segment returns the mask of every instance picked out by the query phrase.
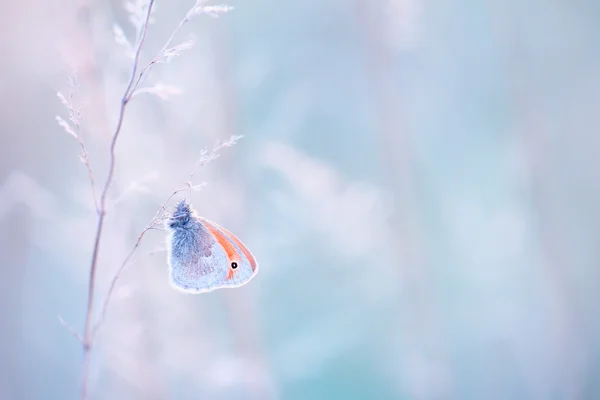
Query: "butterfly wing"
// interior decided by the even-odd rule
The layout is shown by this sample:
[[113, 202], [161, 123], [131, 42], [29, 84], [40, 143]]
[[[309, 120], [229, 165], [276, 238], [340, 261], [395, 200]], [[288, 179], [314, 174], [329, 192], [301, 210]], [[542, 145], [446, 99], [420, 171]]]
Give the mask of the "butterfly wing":
[[[243, 243], [239, 238], [229, 231], [215, 223], [209, 220], [200, 218], [204, 225], [224, 251], [227, 257], [227, 264], [228, 270], [225, 276], [217, 285], [223, 288], [230, 288], [242, 286], [253, 278], [258, 272], [258, 264], [253, 254]], [[233, 262], [238, 266], [232, 268]]]
[[200, 220], [195, 219], [192, 224], [184, 229], [177, 229], [169, 236], [169, 256], [168, 254], [170, 282], [177, 289], [189, 293], [202, 293], [214, 290], [222, 286], [221, 282], [228, 276], [228, 255], [212, 233], [208, 230]]

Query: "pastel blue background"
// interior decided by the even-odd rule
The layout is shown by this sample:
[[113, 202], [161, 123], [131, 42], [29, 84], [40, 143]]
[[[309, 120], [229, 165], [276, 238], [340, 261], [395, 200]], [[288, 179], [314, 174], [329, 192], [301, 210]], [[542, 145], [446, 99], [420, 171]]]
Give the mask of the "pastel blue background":
[[[200, 15], [187, 25], [176, 42], [195, 34], [195, 46], [154, 70], [147, 84], [172, 84], [183, 91], [168, 101], [142, 94], [130, 106], [118, 147], [117, 173], [100, 257], [97, 302], [103, 302], [109, 282], [138, 235], [170, 193], [184, 183], [202, 149], [233, 135], [245, 135], [236, 146], [222, 150], [219, 158], [197, 171], [193, 182], [209, 184], [192, 198], [199, 213], [238, 234], [259, 260], [261, 273], [245, 287], [196, 296], [182, 294], [169, 287], [163, 231], [149, 230], [131, 266], [123, 274], [94, 348], [91, 382], [92, 399], [280, 399], [284, 400], [441, 399], [600, 399], [599, 239], [600, 213], [599, 115], [600, 93], [600, 2], [589, 0], [516, 1], [329, 0], [288, 2], [233, 0], [234, 11], [217, 19]], [[67, 116], [55, 93], [68, 93], [67, 77], [75, 67], [82, 85], [76, 100], [83, 110], [83, 133], [98, 183], [105, 181], [108, 146], [131, 61], [113, 39], [112, 25], [118, 23], [130, 38], [133, 33], [121, 1], [65, 0], [0, 1], [0, 91], [3, 103], [0, 122], [0, 399], [78, 399], [81, 375], [81, 345], [58, 323], [57, 313], [80, 332], [84, 325], [90, 255], [96, 223], [86, 169], [78, 160], [79, 144], [56, 124], [55, 115]], [[154, 56], [193, 1], [159, 1], [142, 58], [145, 64]]]

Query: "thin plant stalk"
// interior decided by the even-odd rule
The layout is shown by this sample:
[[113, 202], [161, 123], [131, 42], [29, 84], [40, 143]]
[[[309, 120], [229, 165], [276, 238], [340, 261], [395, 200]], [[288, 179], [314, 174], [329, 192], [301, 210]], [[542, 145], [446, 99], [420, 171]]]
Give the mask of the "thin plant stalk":
[[[56, 93], [69, 112], [72, 125], [59, 116], [56, 117], [58, 124], [79, 141], [82, 152], [81, 159], [88, 170], [98, 217], [89, 275], [87, 309], [83, 336], [79, 334], [58, 315], [59, 322], [83, 344], [83, 365], [81, 391], [81, 400], [87, 400], [88, 392], [91, 352], [97, 332], [104, 320], [109, 303], [122, 272], [129, 263], [147, 231], [155, 228], [161, 220], [161, 214], [166, 211], [165, 206], [175, 195], [187, 189], [200, 190], [204, 184], [192, 185], [191, 181], [195, 172], [191, 173], [186, 184], [187, 188], [177, 189], [170, 195], [150, 222], [140, 234], [135, 244], [113, 277], [107, 294], [102, 306], [98, 320], [94, 324], [94, 303], [99, 253], [108, 205], [107, 206], [108, 193], [112, 185], [116, 166], [116, 147], [121, 131], [127, 106], [136, 94], [144, 92], [153, 93], [162, 98], [166, 96], [159, 91], [173, 92], [173, 88], [157, 85], [151, 88], [139, 89], [141, 84], [156, 63], [165, 62], [191, 46], [191, 41], [184, 42], [174, 47], [169, 47], [182, 26], [193, 16], [204, 12], [214, 16], [230, 11], [233, 7], [219, 6], [203, 6], [204, 0], [198, 0], [175, 29], [158, 55], [138, 73], [140, 56], [152, 15], [152, 11], [155, 0], [148, 0], [146, 7], [135, 11], [140, 18], [136, 17], [136, 45], [131, 47], [133, 51], [133, 61], [129, 81], [121, 99], [117, 123], [111, 139], [109, 165], [107, 177], [99, 198], [96, 194], [94, 177], [85, 145], [80, 134], [80, 126], [81, 116], [78, 108], [74, 108], [72, 96], [67, 100], [60, 92]], [[204, 150], [196, 164], [196, 168], [209, 162], [218, 157], [217, 153], [220, 148], [233, 146], [241, 136], [232, 136], [231, 138], [216, 145], [211, 152]], [[128, 43], [121, 29], [117, 27], [115, 33], [118, 43], [124, 44]], [[71, 86], [76, 90], [76, 84], [74, 79]]]
[[135, 89], [134, 85], [141, 51], [146, 36], [154, 0], [149, 0], [145, 21], [142, 27], [137, 45], [130, 78], [128, 85], [122, 98], [117, 125], [111, 141], [110, 150], [110, 158], [108, 175], [101, 194], [98, 213], [98, 220], [91, 262], [88, 287], [88, 296], [87, 309], [83, 339], [83, 365], [81, 391], [81, 399], [84, 400], [88, 398], [88, 388], [92, 341], [93, 325], [94, 299], [99, 250], [101, 241], [106, 214], [106, 202], [109, 190], [112, 184], [113, 180], [116, 162], [116, 145], [120, 135], [126, 109], [132, 94]]

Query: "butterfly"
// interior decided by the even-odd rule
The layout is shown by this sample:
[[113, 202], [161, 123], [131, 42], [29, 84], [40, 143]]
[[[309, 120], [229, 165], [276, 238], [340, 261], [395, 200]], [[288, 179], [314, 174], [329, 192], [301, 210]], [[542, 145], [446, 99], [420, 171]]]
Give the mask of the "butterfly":
[[258, 273], [258, 264], [254, 256], [242, 242], [231, 232], [213, 222], [198, 216], [189, 202], [182, 200], [177, 205], [167, 222], [168, 234], [167, 241], [169, 272], [170, 282], [174, 288], [187, 293], [203, 293], [222, 288], [234, 288], [244, 285]]

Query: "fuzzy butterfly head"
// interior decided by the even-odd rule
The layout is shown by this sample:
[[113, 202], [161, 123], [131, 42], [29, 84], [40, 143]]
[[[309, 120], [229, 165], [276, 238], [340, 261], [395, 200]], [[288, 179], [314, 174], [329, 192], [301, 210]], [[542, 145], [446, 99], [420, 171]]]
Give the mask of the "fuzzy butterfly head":
[[167, 222], [170, 232], [167, 245], [170, 280], [174, 287], [187, 293], [202, 293], [221, 288], [230, 288], [242, 286], [254, 277], [258, 271], [258, 264], [253, 255], [241, 241], [229, 231], [210, 221], [196, 215], [191, 205], [184, 200], [178, 204]]
[[184, 200], [178, 203], [174, 211], [171, 215], [168, 221], [168, 227], [173, 230], [180, 229], [189, 229], [193, 223], [193, 217], [194, 217], [192, 208], [190, 204]]

